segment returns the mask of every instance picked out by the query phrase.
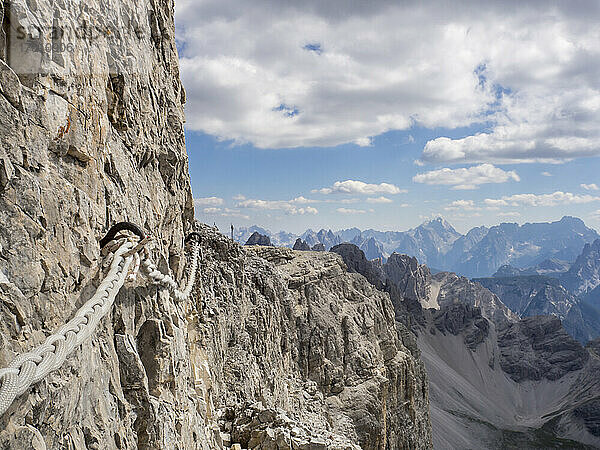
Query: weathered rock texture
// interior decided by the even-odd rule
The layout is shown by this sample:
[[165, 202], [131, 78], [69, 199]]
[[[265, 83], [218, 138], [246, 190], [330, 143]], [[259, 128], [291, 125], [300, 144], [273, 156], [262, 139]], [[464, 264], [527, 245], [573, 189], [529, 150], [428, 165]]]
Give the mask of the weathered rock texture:
[[589, 357], [588, 352], [563, 329], [559, 318], [552, 316], [536, 316], [526, 318], [516, 323], [499, 330], [498, 341], [500, 352], [500, 364], [503, 370], [511, 376], [515, 381], [548, 379], [553, 380], [559, 379], [567, 373], [581, 369]]
[[[15, 355], [40, 344], [48, 333], [65, 323], [92, 294], [100, 279], [98, 238], [116, 221], [131, 220], [151, 232], [154, 239], [152, 255], [162, 270], [181, 275], [182, 238], [191, 225], [193, 213], [183, 133], [184, 90], [179, 80], [171, 1], [142, 3], [123, 1], [56, 2], [16, 0], [1, 6], [2, 28], [0, 74], [0, 364], [4, 368]], [[183, 308], [145, 284], [125, 287], [117, 298], [113, 311], [99, 326], [96, 333], [57, 370], [20, 397], [0, 420], [0, 448], [194, 448], [198, 443], [196, 430], [204, 427], [202, 416], [196, 411]], [[75, 52], [45, 54], [37, 72], [28, 73], [15, 62], [15, 49], [7, 44], [18, 28], [54, 22], [64, 28], [66, 40], [84, 23], [121, 31], [126, 55], [116, 55], [103, 34], [92, 43], [74, 39]], [[52, 43], [45, 27], [42, 44]]]
[[[428, 448], [431, 444], [426, 376], [420, 371], [421, 365], [401, 342], [394, 321], [394, 309], [388, 295], [376, 289], [360, 274], [349, 274], [341, 258], [331, 253], [294, 251], [289, 249], [268, 247], [241, 247], [208, 228], [204, 228], [205, 242], [201, 297], [202, 307], [194, 327], [196, 336], [190, 343], [195, 364], [200, 367], [210, 367], [210, 371], [196, 381], [209, 410], [225, 410], [219, 417], [222, 430], [244, 446], [250, 446], [264, 438], [263, 448], [269, 448], [275, 436], [299, 446], [313, 442], [314, 447], [346, 448], [352, 444], [365, 448]], [[266, 418], [253, 420], [247, 412], [248, 404], [260, 402], [256, 415], [264, 408]], [[297, 439], [290, 433], [296, 427]]]

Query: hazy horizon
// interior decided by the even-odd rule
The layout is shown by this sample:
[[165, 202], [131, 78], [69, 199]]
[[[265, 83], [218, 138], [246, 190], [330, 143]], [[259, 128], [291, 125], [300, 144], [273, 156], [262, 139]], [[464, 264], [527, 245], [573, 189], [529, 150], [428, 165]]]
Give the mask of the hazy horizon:
[[[416, 227], [402, 228], [394, 228], [386, 229], [374, 227], [368, 227], [364, 228], [352, 226], [341, 228], [333, 228], [329, 226], [309, 226], [298, 231], [294, 231], [290, 229], [280, 229], [264, 224], [255, 223], [248, 225], [243, 225], [239, 226], [234, 224], [234, 230], [244, 229], [248, 229], [252, 227], [258, 227], [273, 233], [285, 232], [300, 235], [309, 230], [316, 232], [323, 230], [331, 231], [335, 233], [353, 228], [356, 228], [363, 232], [370, 229], [375, 231], [384, 232], [403, 232], [417, 227], [426, 223], [440, 218], [444, 220], [458, 232], [463, 235], [474, 228], [482, 226], [491, 227], [503, 224], [508, 224], [517, 223], [520, 227], [527, 224], [544, 223], [551, 223], [560, 221], [563, 217], [573, 217], [577, 219], [581, 219], [587, 227], [599, 233], [599, 229], [589, 224], [583, 219], [579, 217], [566, 215], [555, 220], [545, 220], [532, 222], [528, 221], [519, 222], [506, 220], [501, 222], [495, 223], [488, 225], [481, 224], [462, 229], [442, 216], [439, 216], [421, 221]], [[225, 234], [229, 235], [232, 222], [221, 227], [217, 225], [220, 231]]]

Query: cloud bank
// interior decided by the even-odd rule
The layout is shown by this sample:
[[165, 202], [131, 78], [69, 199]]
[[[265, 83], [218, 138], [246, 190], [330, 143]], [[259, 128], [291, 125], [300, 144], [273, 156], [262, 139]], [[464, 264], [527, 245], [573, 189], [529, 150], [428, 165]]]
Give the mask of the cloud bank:
[[600, 4], [595, 1], [501, 1], [481, 3], [474, 9], [471, 2], [395, 2], [391, 1], [353, 2], [307, 0], [301, 3], [261, 0], [250, 2], [228, 0], [182, 1], [177, 3], [177, 36], [181, 54], [181, 74], [187, 90], [186, 126], [224, 139], [251, 143], [260, 148], [311, 146], [333, 146], [345, 143], [369, 146], [373, 137], [390, 130], [406, 130], [416, 125], [428, 128], [440, 127], [450, 129], [483, 123], [486, 131], [454, 139], [443, 135], [426, 143], [420, 161], [438, 164], [557, 162], [579, 157], [600, 155], [600, 28]]
[[212, 196], [214, 197], [196, 198], [194, 200], [194, 204], [197, 206], [218, 206], [222, 205], [225, 201], [221, 198]]
[[406, 193], [407, 191], [389, 183], [371, 184], [360, 181], [352, 180], [347, 180], [345, 181], [336, 181], [332, 186], [314, 190], [311, 192], [329, 195], [330, 194], [359, 194], [363, 195], [384, 194], [395, 194]]
[[505, 171], [490, 164], [484, 164], [467, 168], [454, 169], [445, 168], [418, 174], [413, 178], [413, 182], [424, 183], [430, 185], [451, 185], [453, 189], [462, 190], [476, 189], [480, 184], [495, 183], [503, 183], [511, 180], [520, 181], [520, 178], [515, 171]]
[[300, 207], [296, 205], [305, 205], [312, 202], [312, 201], [301, 196], [288, 201], [275, 200], [249, 199], [244, 199], [238, 202], [236, 206], [239, 208], [245, 208], [259, 210], [279, 210], [291, 215], [301, 215], [310, 214], [314, 215], [318, 214], [318, 210], [311, 206], [304, 206]]
[[589, 195], [580, 195], [567, 192], [558, 191], [548, 194], [534, 194], [530, 193], [505, 196], [499, 199], [485, 199], [484, 203], [491, 207], [518, 206], [530, 206], [534, 207], [541, 206], [554, 206], [566, 204], [582, 204], [600, 201], [600, 197]]

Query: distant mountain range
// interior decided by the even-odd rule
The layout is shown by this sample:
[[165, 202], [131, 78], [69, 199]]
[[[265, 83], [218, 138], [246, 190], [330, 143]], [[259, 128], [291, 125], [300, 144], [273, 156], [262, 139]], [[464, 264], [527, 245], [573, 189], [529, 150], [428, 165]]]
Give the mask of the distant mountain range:
[[[431, 220], [407, 231], [382, 231], [353, 228], [336, 231], [322, 229], [317, 232], [310, 229], [298, 236], [287, 232], [272, 233], [259, 227], [237, 230], [236, 239], [243, 243], [258, 233], [269, 237], [273, 245], [292, 247], [299, 249], [331, 249], [342, 243], [352, 243], [363, 252], [367, 260], [377, 260], [390, 270], [405, 256], [414, 259], [414, 264], [428, 266], [427, 280], [433, 290], [438, 289], [437, 298], [442, 299], [447, 291], [449, 298], [484, 298], [496, 310], [493, 300], [469, 287], [468, 280], [461, 281], [461, 275], [470, 278], [491, 291], [515, 316], [524, 318], [540, 315], [552, 315], [560, 318], [565, 328], [574, 338], [583, 343], [600, 336], [600, 235], [577, 218], [564, 216], [560, 221], [548, 223], [528, 223], [520, 226], [513, 223], [504, 223], [491, 227], [475, 227], [463, 236], [442, 218]], [[479, 306], [488, 315], [485, 303], [472, 305]], [[462, 286], [458, 292], [453, 286]]]
[[564, 273], [581, 253], [586, 244], [590, 244], [600, 237], [596, 231], [587, 227], [581, 219], [565, 216], [559, 221], [548, 223], [529, 223], [521, 225], [514, 223], [504, 223], [488, 228], [483, 226], [474, 228], [464, 235], [460, 234], [446, 220], [439, 218], [425, 222], [417, 227], [406, 231], [379, 231], [372, 229], [363, 230], [352, 228], [335, 231], [322, 229], [317, 232], [310, 229], [299, 235], [282, 231], [277, 233], [255, 226], [235, 230], [234, 238], [243, 245], [254, 232], [268, 236], [273, 245], [292, 248], [298, 237], [310, 247], [322, 242], [326, 250], [343, 242], [353, 243], [363, 250], [368, 260], [380, 258], [384, 261], [393, 253], [405, 254], [416, 258], [420, 264], [426, 264], [434, 271], [450, 271], [468, 277], [491, 277], [500, 267], [508, 265], [517, 270], [510, 275], [518, 275], [519, 269], [535, 267], [533, 274]]
[[572, 264], [554, 259], [546, 260], [532, 267], [519, 269], [508, 265], [502, 266], [492, 277], [473, 279], [493, 292], [514, 312], [523, 317], [547, 314], [559, 317], [571, 335], [583, 343], [600, 336], [600, 238], [585, 246]]

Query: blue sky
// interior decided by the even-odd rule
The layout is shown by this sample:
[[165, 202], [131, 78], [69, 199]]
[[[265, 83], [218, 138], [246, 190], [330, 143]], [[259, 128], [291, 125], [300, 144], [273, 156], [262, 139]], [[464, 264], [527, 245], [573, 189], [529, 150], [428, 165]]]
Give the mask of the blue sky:
[[183, 79], [187, 91], [186, 136], [197, 219], [224, 227], [256, 224], [275, 230], [299, 232], [307, 228], [343, 228], [350, 227], [403, 230], [442, 214], [461, 232], [481, 224], [556, 220], [565, 215], [580, 216], [589, 225], [600, 229], [600, 131], [600, 49], [598, 43], [597, 11], [590, 2], [586, 11], [556, 3], [541, 15], [534, 1], [521, 7], [512, 2], [496, 2], [474, 15], [466, 4], [441, 13], [437, 2], [425, 2], [420, 7], [398, 6], [390, 2], [373, 2], [371, 10], [359, 5], [341, 10], [307, 2], [304, 11], [263, 0], [249, 7], [237, 2], [183, 1], [177, 7], [177, 32]]

